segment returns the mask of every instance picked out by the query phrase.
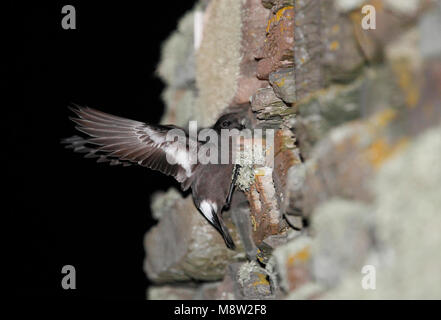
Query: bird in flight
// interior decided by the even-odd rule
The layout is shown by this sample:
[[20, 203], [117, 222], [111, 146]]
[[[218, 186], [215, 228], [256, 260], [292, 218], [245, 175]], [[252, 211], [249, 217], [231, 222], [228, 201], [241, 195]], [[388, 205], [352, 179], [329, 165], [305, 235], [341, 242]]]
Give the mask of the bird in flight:
[[[221, 234], [228, 248], [234, 249], [235, 245], [222, 219], [222, 210], [229, 208], [238, 172], [238, 166], [230, 162], [226, 164], [203, 163], [190, 161], [189, 135], [183, 128], [172, 125], [153, 125], [108, 114], [88, 107], [75, 106], [70, 108], [77, 116], [69, 118], [76, 123], [77, 130], [87, 135], [86, 137], [75, 136], [62, 140], [63, 144], [77, 152], [84, 153], [86, 158], [96, 158], [98, 162], [107, 162], [113, 165], [121, 165], [126, 166], [134, 164], [156, 170], [173, 177], [181, 184], [181, 189], [185, 191], [191, 188], [194, 202], [197, 208], [205, 217]], [[244, 119], [238, 112], [222, 115], [211, 128], [217, 133], [219, 137], [222, 129], [244, 129]], [[169, 141], [166, 134], [173, 129], [181, 129], [186, 135], [185, 144], [180, 141]], [[203, 146], [205, 142], [196, 141], [198, 147]]]

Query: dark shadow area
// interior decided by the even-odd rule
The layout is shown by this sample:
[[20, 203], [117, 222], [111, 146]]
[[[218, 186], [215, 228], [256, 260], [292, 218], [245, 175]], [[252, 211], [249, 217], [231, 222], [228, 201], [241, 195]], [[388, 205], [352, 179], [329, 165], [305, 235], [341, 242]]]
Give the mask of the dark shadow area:
[[[150, 211], [150, 195], [157, 190], [165, 190], [176, 183], [173, 179], [140, 167], [113, 167], [83, 158], [60, 145], [60, 139], [76, 134], [73, 123], [67, 119], [73, 114], [66, 107], [72, 102], [136, 120], [157, 123], [163, 112], [163, 104], [160, 98], [163, 85], [154, 73], [159, 57], [161, 43], [176, 27], [177, 19], [193, 6], [192, 1], [178, 1], [172, 5], [164, 2], [140, 1], [136, 2], [78, 1], [68, 2], [76, 8], [77, 30], [63, 30], [61, 26], [62, 6], [68, 3], [46, 1], [13, 5], [14, 29], [10, 35], [14, 58], [8, 66], [16, 74], [9, 82], [15, 103], [7, 108], [6, 129], [12, 145], [7, 167], [8, 187], [12, 192], [6, 214], [13, 217], [12, 260], [15, 294], [22, 296], [50, 296], [92, 298], [132, 298], [143, 299], [148, 282], [142, 269], [144, 256], [143, 235], [154, 223]], [[63, 290], [61, 286], [63, 265], [73, 265], [76, 269], [77, 290]]]

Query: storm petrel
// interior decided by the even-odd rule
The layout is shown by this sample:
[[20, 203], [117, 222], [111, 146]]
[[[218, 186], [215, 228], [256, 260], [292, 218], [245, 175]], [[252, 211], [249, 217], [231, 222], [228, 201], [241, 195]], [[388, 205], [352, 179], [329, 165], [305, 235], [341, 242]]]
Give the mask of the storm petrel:
[[[221, 234], [228, 248], [234, 249], [235, 245], [222, 219], [222, 211], [230, 206], [231, 198], [238, 172], [238, 167], [230, 161], [226, 164], [206, 164], [190, 162], [189, 139], [187, 131], [174, 125], [153, 125], [108, 114], [88, 107], [75, 106], [70, 109], [78, 116], [69, 118], [77, 124], [76, 129], [89, 136], [85, 138], [76, 136], [62, 140], [67, 148], [71, 148], [76, 152], [85, 153], [85, 158], [97, 158], [97, 162], [108, 162], [112, 165], [120, 164], [125, 166], [135, 164], [150, 168], [174, 177], [180, 183], [183, 191], [191, 187], [193, 200], [196, 206], [205, 217]], [[221, 129], [244, 129], [243, 118], [239, 113], [229, 113], [221, 116], [211, 128], [217, 133], [220, 138]], [[181, 129], [186, 135], [186, 143], [167, 140], [167, 133], [172, 129]], [[196, 141], [198, 147], [202, 146], [205, 142]], [[174, 160], [171, 165], [167, 158]]]

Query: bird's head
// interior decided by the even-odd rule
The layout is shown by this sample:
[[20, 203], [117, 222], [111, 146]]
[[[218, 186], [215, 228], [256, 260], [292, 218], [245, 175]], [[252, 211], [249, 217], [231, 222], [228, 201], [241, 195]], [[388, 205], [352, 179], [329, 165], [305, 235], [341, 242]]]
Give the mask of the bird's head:
[[222, 129], [236, 129], [241, 130], [245, 128], [245, 123], [246, 119], [243, 118], [240, 114], [232, 113], [227, 113], [229, 114], [222, 115], [217, 121], [213, 127], [216, 131], [220, 131]]

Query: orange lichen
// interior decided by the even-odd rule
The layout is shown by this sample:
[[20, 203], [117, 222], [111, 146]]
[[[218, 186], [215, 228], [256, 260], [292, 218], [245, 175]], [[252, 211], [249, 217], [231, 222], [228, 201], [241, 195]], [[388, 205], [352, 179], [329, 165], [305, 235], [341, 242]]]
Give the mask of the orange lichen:
[[408, 138], [402, 138], [396, 143], [391, 145], [383, 138], [379, 138], [371, 144], [367, 150], [367, 155], [370, 162], [376, 169], [380, 168], [385, 161], [401, 150], [406, 146], [408, 142]]
[[371, 163], [374, 167], [379, 168], [384, 161], [389, 157], [390, 150], [390, 146], [389, 145], [385, 140], [380, 138], [372, 143], [368, 149], [368, 157]]
[[310, 252], [309, 245], [301, 250], [290, 256], [289, 257], [287, 261], [287, 265], [290, 266], [291, 266], [299, 262], [304, 262], [308, 260], [310, 256]]
[[387, 125], [394, 119], [396, 118], [397, 114], [396, 110], [390, 109], [386, 109], [382, 111], [377, 113], [369, 120], [369, 124], [371, 125], [371, 129], [375, 131], [379, 129], [383, 128]]
[[266, 275], [261, 273], [257, 273], [257, 275], [259, 279], [253, 283], [253, 286], [262, 285], [269, 285], [269, 283], [266, 277]]
[[283, 87], [285, 83], [285, 79], [284, 77], [282, 78], [278, 81], [276, 81], [273, 83], [279, 87]]
[[337, 24], [335, 25], [331, 28], [331, 32], [334, 34], [338, 34], [340, 31], [340, 25]]
[[340, 47], [340, 43], [337, 41], [333, 41], [330, 45], [329, 47], [331, 51], [335, 51], [339, 49]]
[[[279, 22], [281, 18], [285, 15], [285, 11], [292, 9], [293, 9], [293, 6], [288, 6], [278, 10], [278, 11], [272, 18], [268, 20], [266, 31], [268, 33], [272, 24], [275, 22]], [[291, 16], [290, 15], [286, 15], [287, 18], [291, 18]], [[283, 33], [283, 30], [282, 31]]]
[[399, 86], [403, 92], [405, 96], [405, 100], [406, 104], [409, 108], [413, 108], [417, 105], [420, 98], [420, 92], [418, 82], [414, 74], [410, 68], [409, 63], [405, 60], [401, 60], [393, 63], [393, 69], [398, 79], [397, 80]]

